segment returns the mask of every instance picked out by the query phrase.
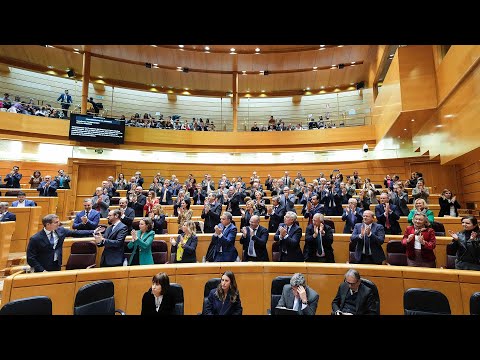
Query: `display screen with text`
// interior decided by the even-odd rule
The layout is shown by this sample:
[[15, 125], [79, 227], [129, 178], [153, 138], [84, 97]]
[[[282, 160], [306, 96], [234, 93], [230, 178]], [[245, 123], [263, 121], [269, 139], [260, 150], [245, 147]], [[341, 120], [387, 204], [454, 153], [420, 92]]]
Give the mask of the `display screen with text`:
[[90, 115], [72, 114], [70, 118], [70, 122], [69, 139], [78, 141], [97, 142], [120, 144], [124, 144], [125, 128], [125, 121], [109, 118], [99, 117]]

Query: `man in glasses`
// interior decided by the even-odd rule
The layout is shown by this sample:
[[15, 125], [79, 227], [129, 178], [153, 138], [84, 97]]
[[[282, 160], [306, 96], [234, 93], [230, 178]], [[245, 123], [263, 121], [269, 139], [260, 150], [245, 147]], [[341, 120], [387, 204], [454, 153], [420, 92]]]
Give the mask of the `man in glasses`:
[[339, 287], [336, 295], [332, 302], [332, 315], [377, 315], [379, 314], [374, 293], [370, 287], [362, 283], [360, 275], [358, 271], [354, 269], [349, 269], [346, 273], [344, 282], [341, 283]]

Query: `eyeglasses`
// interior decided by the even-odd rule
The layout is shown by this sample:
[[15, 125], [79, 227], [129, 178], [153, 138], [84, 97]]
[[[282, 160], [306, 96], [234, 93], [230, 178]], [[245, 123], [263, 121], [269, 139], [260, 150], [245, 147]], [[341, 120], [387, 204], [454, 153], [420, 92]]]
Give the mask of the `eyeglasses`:
[[353, 286], [357, 284], [359, 282], [357, 281], [352, 283], [347, 281], [346, 279], [345, 281], [349, 286]]

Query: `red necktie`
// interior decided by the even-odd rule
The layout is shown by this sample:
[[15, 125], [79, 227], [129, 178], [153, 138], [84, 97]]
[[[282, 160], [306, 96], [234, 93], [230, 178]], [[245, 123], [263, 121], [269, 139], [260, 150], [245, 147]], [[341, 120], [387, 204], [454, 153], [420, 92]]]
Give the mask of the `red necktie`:
[[385, 224], [386, 229], [389, 229], [390, 227], [389, 216], [388, 212], [384, 212], [386, 213], [385, 215], [386, 219]]

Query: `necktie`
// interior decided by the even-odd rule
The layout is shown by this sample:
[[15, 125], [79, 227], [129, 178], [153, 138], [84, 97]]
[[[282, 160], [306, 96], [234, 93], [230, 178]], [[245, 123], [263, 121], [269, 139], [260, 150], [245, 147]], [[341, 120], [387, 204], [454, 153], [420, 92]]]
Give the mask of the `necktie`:
[[386, 222], [385, 220], [385, 225], [386, 229], [390, 229], [389, 213], [387, 212], [385, 212]]
[[53, 231], [51, 231], [50, 234], [49, 240], [53, 248], [54, 244], [54, 240]]
[[254, 251], [254, 240], [253, 242], [252, 237], [256, 235], [256, 228], [251, 235], [250, 238], [248, 249], [248, 255], [251, 256], [255, 256]]
[[48, 184], [45, 188], [45, 190], [44, 195], [47, 196], [48, 196], [48, 191], [49, 187]]
[[299, 299], [295, 298], [294, 301], [294, 306], [293, 310], [298, 311], [300, 310], [300, 305], [301, 301]]
[[87, 211], [86, 210], [85, 215], [87, 218], [88, 220], [89, 211]]
[[317, 252], [320, 257], [324, 252], [323, 250], [322, 239], [321, 232], [319, 230], [317, 237]]
[[162, 200], [162, 202], [166, 202], [167, 188], [164, 188], [164, 192]]
[[350, 214], [352, 226], [352, 231], [355, 224], [355, 215], [353, 210], [350, 210]]
[[365, 253], [366, 255], [370, 255], [371, 254], [370, 247], [370, 237], [366, 235], [366, 230], [369, 229], [369, 226], [365, 226], [364, 245], [365, 243]]

